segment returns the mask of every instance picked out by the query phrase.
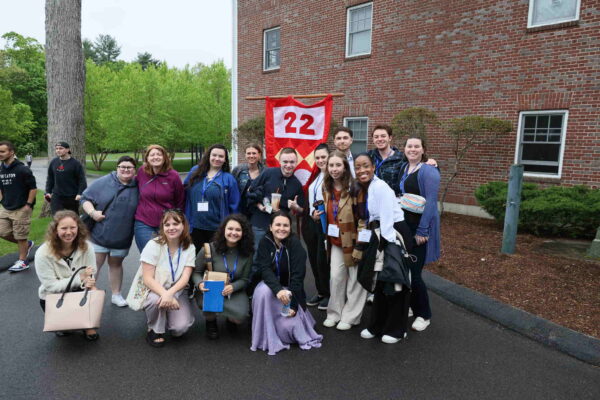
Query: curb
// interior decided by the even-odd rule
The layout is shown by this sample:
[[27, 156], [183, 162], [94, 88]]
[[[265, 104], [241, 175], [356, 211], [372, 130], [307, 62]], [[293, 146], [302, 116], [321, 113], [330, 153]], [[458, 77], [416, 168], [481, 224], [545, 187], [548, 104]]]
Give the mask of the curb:
[[498, 323], [510, 329], [552, 348], [556, 349], [580, 360], [596, 366], [600, 366], [600, 339], [580, 333], [494, 299], [478, 292], [454, 283], [436, 275], [429, 271], [423, 269], [423, 277], [429, 289], [449, 301]]
[[[0, 257], [0, 272], [6, 271], [17, 261], [19, 257], [17, 252], [13, 253], [9, 253]], [[36, 244], [31, 250], [29, 256], [27, 260], [30, 262], [34, 260], [35, 253], [40, 246]]]

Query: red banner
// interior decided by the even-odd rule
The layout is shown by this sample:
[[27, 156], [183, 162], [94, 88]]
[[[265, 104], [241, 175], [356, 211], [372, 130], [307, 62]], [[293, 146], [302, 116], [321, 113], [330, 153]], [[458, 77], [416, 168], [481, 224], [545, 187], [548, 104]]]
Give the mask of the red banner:
[[294, 174], [305, 187], [314, 169], [315, 164], [313, 152], [318, 145], [327, 141], [333, 103], [331, 95], [327, 95], [323, 100], [311, 105], [306, 105], [290, 97], [279, 99], [266, 98], [265, 135], [266, 157], [267, 167], [279, 167], [279, 154], [282, 148], [289, 147], [296, 149], [298, 157], [298, 164]]

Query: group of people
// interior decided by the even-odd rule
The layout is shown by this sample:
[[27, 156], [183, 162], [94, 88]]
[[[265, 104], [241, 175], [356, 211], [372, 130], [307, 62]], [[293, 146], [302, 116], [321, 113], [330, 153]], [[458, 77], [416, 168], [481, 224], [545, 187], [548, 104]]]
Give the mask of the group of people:
[[[376, 148], [367, 153], [351, 154], [353, 131], [343, 126], [334, 133], [335, 150], [330, 152], [326, 144], [319, 145], [313, 153], [318, 170], [313, 175], [306, 195], [294, 172], [299, 159], [294, 148], [283, 148], [279, 154], [280, 167], [265, 168], [262, 163], [262, 146], [251, 144], [245, 148], [246, 162], [230, 171], [228, 149], [219, 143], [208, 148], [197, 166], [193, 167], [182, 182], [166, 150], [158, 145], [148, 146], [140, 168], [131, 156], [120, 157], [116, 170], [87, 186], [69, 153], [69, 144], [62, 142], [56, 145], [57, 158], [50, 163], [46, 190], [54, 214], [44, 243], [35, 254], [35, 267], [41, 283], [39, 295], [43, 309], [45, 294], [96, 288], [95, 279], [104, 263], [108, 262], [112, 304], [145, 311], [147, 319], [146, 341], [153, 347], [164, 347], [168, 330], [172, 336], [182, 336], [193, 324], [195, 303], [202, 306], [202, 297], [210, 290], [204, 282], [206, 268], [228, 275], [223, 290], [223, 313], [203, 312], [207, 338], [219, 338], [217, 317], [224, 317], [227, 330], [234, 331], [251, 316], [252, 350], [263, 350], [272, 355], [297, 343], [303, 350], [321, 346], [322, 336], [315, 331], [315, 321], [306, 306], [316, 306], [327, 313], [323, 326], [347, 330], [359, 324], [369, 294], [373, 300], [370, 322], [360, 334], [365, 340], [379, 336], [384, 343], [396, 343], [407, 335], [410, 310], [414, 315], [413, 330], [423, 331], [432, 319], [426, 288], [421, 278], [422, 267], [439, 257], [439, 217], [437, 211], [437, 192], [440, 178], [435, 161], [426, 157], [426, 144], [422, 138], [408, 138], [402, 150], [391, 147], [392, 129], [384, 125], [375, 127], [372, 134]], [[141, 254], [140, 265], [125, 300], [122, 294], [123, 261], [134, 239]], [[304, 288], [307, 256], [315, 279], [316, 293], [307, 299]], [[305, 248], [293, 230], [293, 215], [300, 218]], [[84, 337], [90, 341], [99, 338], [96, 330], [85, 330]], [[73, 271], [82, 266], [87, 267], [66, 287]], [[81, 204], [85, 223], [76, 211]], [[0, 142], [0, 160], [5, 162]], [[35, 178], [31, 186], [35, 198]], [[64, 183], [69, 173], [70, 184]]]

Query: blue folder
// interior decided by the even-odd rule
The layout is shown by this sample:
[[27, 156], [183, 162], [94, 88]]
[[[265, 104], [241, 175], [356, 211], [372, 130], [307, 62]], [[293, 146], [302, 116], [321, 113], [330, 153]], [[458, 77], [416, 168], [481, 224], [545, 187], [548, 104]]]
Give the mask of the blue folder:
[[203, 311], [208, 312], [223, 312], [223, 308], [224, 296], [221, 294], [224, 289], [225, 281], [204, 281], [204, 287], [210, 290], [203, 293]]

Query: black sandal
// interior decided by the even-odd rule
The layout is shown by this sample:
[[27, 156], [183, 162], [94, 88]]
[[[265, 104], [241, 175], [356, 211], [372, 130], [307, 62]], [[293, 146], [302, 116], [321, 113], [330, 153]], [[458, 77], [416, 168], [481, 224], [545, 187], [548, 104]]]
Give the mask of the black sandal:
[[[150, 346], [157, 348], [163, 347], [165, 343], [163, 336], [163, 334], [159, 334], [154, 332], [155, 331], [151, 330], [147, 332], [146, 340]], [[163, 339], [162, 341], [156, 341], [159, 339]]]
[[86, 334], [85, 330], [83, 330], [84, 339], [88, 341], [95, 341], [99, 339], [99, 335], [97, 332], [93, 334]]

